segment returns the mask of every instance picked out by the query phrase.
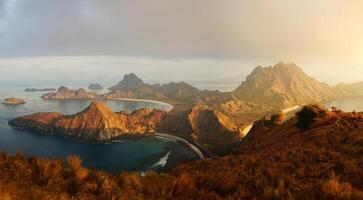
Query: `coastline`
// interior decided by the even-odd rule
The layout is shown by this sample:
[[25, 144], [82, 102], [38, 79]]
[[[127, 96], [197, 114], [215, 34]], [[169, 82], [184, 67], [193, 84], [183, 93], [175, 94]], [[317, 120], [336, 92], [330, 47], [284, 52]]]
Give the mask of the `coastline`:
[[166, 111], [171, 111], [174, 107], [173, 105], [165, 102], [155, 100], [141, 99], [125, 98], [108, 98], [110, 99], [106, 99], [106, 101], [129, 101], [133, 102], [131, 101], [138, 102], [145, 102], [158, 104], [167, 106], [168, 107]]
[[177, 142], [181, 142], [185, 144], [197, 154], [200, 159], [205, 159], [205, 157], [202, 151], [196, 146], [187, 140], [181, 137], [175, 135], [163, 133], [154, 133], [153, 136], [158, 137], [164, 138]]

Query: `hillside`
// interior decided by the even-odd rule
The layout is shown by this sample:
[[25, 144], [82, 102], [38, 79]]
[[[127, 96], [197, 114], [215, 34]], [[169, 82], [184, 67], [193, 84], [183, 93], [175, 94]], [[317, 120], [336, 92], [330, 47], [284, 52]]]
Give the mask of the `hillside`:
[[305, 74], [301, 68], [292, 63], [279, 63], [274, 66], [265, 68], [259, 67], [255, 68], [253, 71], [239, 87], [233, 92], [234, 96], [241, 100], [255, 102], [253, 103], [264, 104], [280, 108], [286, 108], [291, 106], [323, 101], [334, 98], [335, 94], [333, 89], [329, 85], [320, 82]]
[[130, 199], [276, 199], [363, 199], [363, 113], [344, 113], [338, 110], [327, 111], [315, 106], [309, 106], [300, 111], [297, 116], [281, 124], [269, 124], [263, 120], [256, 122], [248, 137], [237, 147], [235, 153], [225, 157], [218, 157], [184, 164], [168, 172], [159, 174], [152, 172], [146, 173], [144, 177], [136, 173], [125, 173], [115, 176], [98, 171], [82, 167], [80, 159], [73, 156], [68, 159], [68, 165], [64, 165], [61, 160], [47, 160], [36, 158], [25, 158], [19, 154], [12, 158], [0, 153], [0, 186], [0, 192], [3, 197], [24, 199], [45, 198], [57, 196], [64, 199]]

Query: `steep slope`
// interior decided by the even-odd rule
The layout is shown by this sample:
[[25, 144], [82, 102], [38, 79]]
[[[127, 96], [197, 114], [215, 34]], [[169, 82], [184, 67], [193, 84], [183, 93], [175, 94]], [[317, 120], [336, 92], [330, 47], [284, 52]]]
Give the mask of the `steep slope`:
[[301, 68], [292, 63], [279, 63], [274, 66], [265, 68], [257, 67], [233, 93], [238, 99], [249, 101], [261, 104], [266, 104], [280, 108], [284, 108], [296, 105], [322, 101], [332, 99], [335, 95], [333, 89], [327, 84], [319, 82], [305, 74]]
[[[314, 106], [301, 111], [298, 117], [293, 118], [280, 125], [269, 125], [261, 121], [256, 122], [252, 130], [239, 146], [234, 154], [226, 157], [194, 162], [176, 168], [170, 173], [177, 178], [173, 191], [175, 197], [182, 198], [213, 199], [332, 199], [363, 199], [363, 193], [363, 156], [363, 113], [343, 113], [339, 111], [326, 111]], [[308, 123], [308, 129], [299, 128], [301, 123]]]
[[194, 140], [208, 148], [211, 151], [215, 153], [224, 153], [229, 151], [234, 143], [239, 140], [239, 128], [235, 124], [231, 122], [229, 118], [220, 112], [211, 109], [206, 106], [196, 105], [191, 111], [188, 116], [189, 123], [192, 128], [193, 132], [192, 136]]

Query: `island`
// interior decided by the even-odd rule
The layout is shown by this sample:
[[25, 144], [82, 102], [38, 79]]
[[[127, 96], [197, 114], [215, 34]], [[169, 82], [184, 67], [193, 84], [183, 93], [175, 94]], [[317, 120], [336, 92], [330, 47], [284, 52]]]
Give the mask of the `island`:
[[183, 138], [192, 143], [204, 145], [210, 152], [217, 154], [226, 150], [233, 144], [239, 141], [240, 137], [240, 129], [224, 115], [205, 106], [196, 106], [186, 112], [178, 112], [153, 109], [142, 109], [136, 110], [131, 113], [119, 112], [114, 112], [103, 103], [94, 100], [86, 109], [73, 115], [65, 115], [55, 112], [41, 113], [37, 113], [19, 117], [9, 121], [9, 125], [15, 128], [48, 134], [57, 134], [74, 137], [81, 139], [105, 142], [124, 136], [132, 136], [159, 133], [172, 135]]
[[99, 84], [95, 83], [91, 83], [88, 87], [88, 89], [93, 90], [102, 90], [103, 88], [103, 86]]
[[105, 105], [99, 102], [92, 102], [86, 109], [79, 113], [72, 115], [64, 115], [60, 113], [38, 113], [18, 118], [10, 121], [9, 125], [15, 127], [47, 133], [54, 133], [67, 135], [85, 139], [103, 141], [112, 139], [124, 134], [130, 134], [151, 133], [155, 132], [156, 122], [160, 121], [161, 116], [166, 113], [165, 111], [150, 109], [140, 109], [129, 114], [122, 112], [117, 113], [113, 112]]
[[23, 99], [15, 98], [11, 97], [9, 98], [5, 98], [3, 102], [3, 104], [8, 105], [21, 105], [26, 103]]
[[54, 91], [58, 90], [55, 88], [28, 88], [24, 89], [24, 91], [29, 92], [43, 92]]

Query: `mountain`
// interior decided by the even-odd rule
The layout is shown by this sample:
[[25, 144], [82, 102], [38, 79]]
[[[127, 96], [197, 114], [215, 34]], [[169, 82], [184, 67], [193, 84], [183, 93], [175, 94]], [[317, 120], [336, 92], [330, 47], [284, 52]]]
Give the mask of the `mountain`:
[[60, 113], [37, 113], [19, 117], [8, 122], [10, 126], [27, 130], [51, 134], [61, 134], [88, 140], [96, 140], [100, 141], [109, 140], [125, 134], [143, 134], [159, 132], [177, 135], [201, 144], [213, 153], [218, 154], [225, 152], [230, 149], [229, 147], [239, 141], [239, 127], [234, 124], [227, 116], [206, 106], [196, 106], [189, 110], [168, 112], [154, 109], [139, 109], [129, 114], [124, 112], [114, 112], [104, 104], [99, 102], [92, 102], [86, 109], [81, 112], [71, 115], [64, 115]]
[[126, 74], [120, 82], [116, 85], [109, 88], [109, 90], [114, 91], [118, 91], [116, 90], [123, 91], [128, 91], [137, 89], [145, 85], [144, 82], [133, 73], [129, 73], [131, 74]]
[[329, 100], [335, 97], [335, 92], [330, 86], [324, 83], [320, 82], [305, 74], [302, 69], [293, 63], [279, 63], [274, 66], [265, 68], [261, 67], [255, 68], [251, 74], [246, 79], [233, 93], [235, 97], [241, 100], [249, 101], [260, 104], [265, 104], [281, 108], [286, 108], [291, 106], [323, 101], [325, 100]]
[[77, 198], [82, 199], [129, 199], [125, 194], [131, 194], [133, 199], [285, 199], [363, 199], [363, 156], [363, 113], [344, 113], [338, 110], [328, 111], [316, 106], [306, 106], [294, 117], [281, 124], [271, 124], [261, 120], [257, 121], [249, 134], [242, 142], [237, 145], [234, 153], [223, 157], [215, 157], [183, 164], [163, 173], [147, 172], [143, 174], [132, 172], [125, 172], [116, 175], [112, 175], [93, 169], [87, 169], [81, 166], [82, 161], [76, 156], [69, 157], [65, 165], [63, 160], [38, 158], [27, 158], [18, 153], [15, 157], [0, 154], [0, 184], [8, 186], [1, 189], [1, 194], [10, 199], [14, 196], [24, 199], [42, 199], [52, 196], [60, 195], [65, 199]]
[[200, 90], [187, 83], [183, 82], [176, 83], [172, 82], [165, 84], [156, 84], [152, 85], [144, 83], [140, 78], [135, 75], [136, 74], [131, 73], [124, 76], [122, 80], [116, 85], [109, 88], [112, 91], [106, 96], [109, 98], [139, 98], [159, 100], [188, 104], [193, 104], [201, 99], [206, 97], [211, 96], [221, 95], [222, 93], [216, 91]]
[[238, 146], [232, 155], [185, 164], [176, 168], [171, 171], [172, 176], [177, 177], [175, 181], [178, 186], [173, 190], [174, 198], [219, 199], [363, 199], [363, 186], [361, 181], [363, 177], [363, 159], [361, 155], [363, 151], [363, 113], [344, 113], [338, 110], [329, 111], [317, 106], [306, 106], [291, 119], [281, 124], [271, 125], [262, 120], [256, 122], [248, 135]]
[[73, 115], [63, 115], [59, 113], [38, 113], [17, 118], [8, 122], [11, 126], [29, 130], [47, 133], [53, 133], [62, 134], [84, 139], [97, 140], [108, 140], [124, 134], [150, 133], [155, 132], [156, 124], [160, 121], [161, 117], [167, 112], [153, 109], [141, 109], [128, 114], [123, 112], [119, 113], [112, 112], [107, 106], [99, 102], [92, 102], [86, 109]]
[[68, 89], [68, 88], [64, 86], [60, 86], [56, 92], [52, 92], [43, 94], [42, 97], [44, 99], [101, 99], [105, 98], [101, 95], [96, 94], [98, 93], [92, 92], [88, 92], [84, 89], [81, 88], [77, 90]]

